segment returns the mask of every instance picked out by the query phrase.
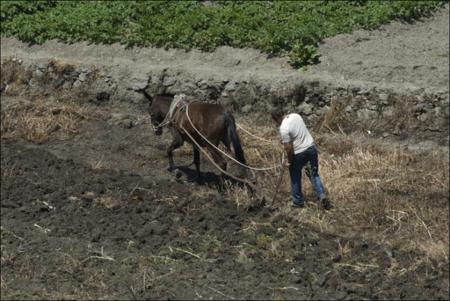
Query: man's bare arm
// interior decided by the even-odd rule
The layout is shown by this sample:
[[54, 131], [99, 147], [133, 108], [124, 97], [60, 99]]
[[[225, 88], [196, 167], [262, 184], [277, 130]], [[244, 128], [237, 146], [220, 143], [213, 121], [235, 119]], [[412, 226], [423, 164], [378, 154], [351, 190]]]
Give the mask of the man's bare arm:
[[286, 152], [288, 162], [291, 164], [293, 163], [294, 155], [294, 150], [293, 143], [291, 142], [289, 143], [285, 143], [283, 144], [285, 152]]

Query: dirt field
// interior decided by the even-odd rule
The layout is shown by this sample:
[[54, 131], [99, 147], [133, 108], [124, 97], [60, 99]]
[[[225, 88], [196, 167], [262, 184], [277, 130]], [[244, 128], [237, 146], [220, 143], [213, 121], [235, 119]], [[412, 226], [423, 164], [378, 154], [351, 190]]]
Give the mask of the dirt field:
[[[449, 299], [448, 167], [448, 147], [428, 148], [413, 151], [403, 144], [349, 135], [314, 133], [320, 149], [321, 174], [334, 206], [329, 212], [317, 207], [309, 182], [303, 185], [308, 204], [303, 210], [291, 210], [286, 174], [277, 203], [253, 209], [247, 205], [250, 199], [243, 189], [234, 186], [219, 192], [217, 172], [205, 160], [201, 164], [207, 180], [201, 185], [190, 182], [194, 167], [181, 167], [182, 176], [177, 178], [166, 170], [165, 147], [171, 139], [166, 133], [161, 139], [153, 135], [146, 114], [127, 111], [123, 104], [106, 105], [78, 103], [60, 99], [55, 95], [29, 95], [13, 96], [2, 94], [1, 187], [1, 299], [347, 299]], [[265, 156], [266, 147], [241, 133], [250, 163], [258, 164], [272, 163]], [[238, 121], [269, 137], [276, 137], [269, 121], [239, 116]], [[177, 165], [189, 165], [193, 158], [188, 146], [175, 153]], [[272, 191], [276, 173], [265, 174], [266, 193]], [[432, 76], [448, 81], [438, 69]]]
[[[300, 213], [288, 208], [289, 197], [286, 185], [278, 204], [251, 211], [238, 206], [236, 200], [214, 187], [217, 180], [208, 164], [202, 164], [210, 182], [200, 186], [188, 182], [189, 173], [176, 180], [166, 169], [163, 144], [168, 142], [168, 135], [162, 141], [153, 135], [148, 124], [144, 123], [131, 127], [123, 123], [116, 123], [98, 115], [77, 120], [77, 134], [62, 129], [52, 132], [46, 142], [36, 143], [20, 138], [2, 139], [1, 152], [2, 162], [2, 298], [82, 298], [93, 299], [172, 298], [195, 299], [268, 298], [272, 299], [377, 298], [435, 299], [448, 297], [448, 266], [445, 257], [445, 234], [446, 186], [437, 189], [425, 179], [412, 184], [420, 186], [431, 185], [427, 190], [409, 192], [424, 203], [425, 208], [407, 196], [407, 186], [397, 191], [388, 189], [375, 197], [377, 202], [389, 197], [422, 209], [418, 211], [433, 233], [434, 250], [406, 247], [402, 230], [390, 227], [416, 227], [413, 218], [397, 224], [370, 212], [366, 215], [379, 221], [356, 221], [365, 216], [350, 217], [349, 210], [356, 204], [350, 199], [351, 189], [340, 198], [338, 189], [329, 185], [329, 190], [334, 190], [336, 208], [327, 213], [319, 210], [314, 202]], [[325, 180], [330, 181], [333, 160], [327, 148], [334, 149], [333, 155], [348, 153], [329, 142], [321, 144], [325, 149], [323, 165]], [[185, 148], [176, 155], [177, 164], [188, 164], [191, 160], [189, 148]], [[366, 207], [379, 208], [357, 186], [352, 196], [360, 196]], [[409, 163], [416, 169], [421, 169], [421, 162], [413, 157]], [[24, 100], [4, 97], [3, 102], [17, 104]], [[408, 181], [408, 170], [403, 170], [399, 182]], [[426, 235], [420, 227], [412, 237]], [[398, 235], [378, 241], [382, 231], [387, 236]], [[440, 181], [449, 174], [435, 174]], [[311, 202], [313, 198], [308, 187], [307, 196]], [[432, 226], [430, 218], [435, 219], [436, 224]], [[431, 212], [427, 218], [423, 210]], [[366, 178], [372, 176], [363, 170]], [[443, 229], [445, 233], [434, 233]]]

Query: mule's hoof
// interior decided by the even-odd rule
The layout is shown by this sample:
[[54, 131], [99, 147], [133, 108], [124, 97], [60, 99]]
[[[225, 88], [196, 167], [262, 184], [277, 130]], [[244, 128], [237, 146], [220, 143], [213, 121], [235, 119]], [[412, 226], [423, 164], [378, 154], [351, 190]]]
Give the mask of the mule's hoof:
[[202, 184], [203, 182], [203, 178], [201, 177], [196, 176], [196, 177], [190, 179], [187, 181], [191, 183]]
[[170, 173], [174, 173], [176, 178], [178, 179], [181, 178], [182, 174], [178, 168], [176, 167], [168, 167], [167, 169]]

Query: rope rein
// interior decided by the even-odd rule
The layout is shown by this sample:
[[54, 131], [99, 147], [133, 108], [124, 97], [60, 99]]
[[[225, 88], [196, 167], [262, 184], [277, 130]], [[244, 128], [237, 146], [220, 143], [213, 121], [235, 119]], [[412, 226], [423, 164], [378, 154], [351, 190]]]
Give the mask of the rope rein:
[[220, 167], [203, 148], [198, 143], [181, 124], [180, 126], [181, 128], [188, 136], [197, 147], [209, 160], [214, 166], [224, 174], [234, 179], [235, 180], [245, 183], [250, 186], [253, 190], [258, 191], [255, 185], [247, 180], [233, 175], [229, 173]]
[[153, 129], [154, 130], [155, 130], [159, 128], [161, 128], [167, 125], [171, 122], [171, 121], [169, 117], [168, 118], [169, 114], [168, 112], [165, 117], [161, 123], [155, 126], [152, 122], [151, 117], [150, 115], [150, 119], [151, 125]]
[[236, 123], [236, 126], [244, 132], [249, 135], [255, 138], [256, 139], [266, 142], [270, 144], [276, 144], [277, 142], [275, 141], [266, 139], [258, 136], [254, 134], [253, 134], [241, 126], [240, 124]]
[[[249, 166], [240, 162], [216, 146], [205, 137], [194, 125], [189, 116], [189, 104], [187, 104], [186, 107], [186, 115], [189, 122], [193, 128], [201, 137], [202, 138], [215, 149], [234, 162], [243, 167], [251, 170], [262, 171], [270, 170], [278, 168], [282, 166], [282, 164], [270, 167], [261, 167], [263, 168], [253, 167]], [[187, 132], [184, 128], [182, 129], [186, 132]], [[192, 139], [192, 138], [189, 134], [188, 136]]]
[[[165, 117], [161, 123], [157, 125], [156, 126], [151, 123], [154, 130], [161, 128], [167, 125], [173, 121], [173, 116], [174, 116], [176, 112], [177, 106], [180, 102], [184, 100], [181, 96], [180, 98], [174, 98]], [[179, 109], [181, 111], [188, 103], [185, 102]], [[150, 115], [150, 119], [151, 121], [151, 117]]]

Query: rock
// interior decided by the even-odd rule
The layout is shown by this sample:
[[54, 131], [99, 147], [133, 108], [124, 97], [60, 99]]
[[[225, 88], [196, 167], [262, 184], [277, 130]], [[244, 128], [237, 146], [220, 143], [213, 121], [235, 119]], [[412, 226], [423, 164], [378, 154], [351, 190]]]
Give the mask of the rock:
[[436, 116], [440, 116], [441, 114], [441, 107], [435, 107], [433, 111], [434, 115]]
[[414, 106], [415, 113], [416, 112], [422, 113], [425, 112], [425, 104], [420, 102]]
[[313, 109], [313, 105], [305, 102], [298, 106], [298, 110], [301, 111], [299, 112], [307, 116], [312, 114]]
[[126, 128], [131, 128], [133, 127], [133, 123], [131, 119], [126, 119], [122, 120], [122, 125]]
[[318, 110], [317, 109], [317, 114], [320, 115], [326, 114], [330, 108], [330, 107], [326, 105], [322, 107]]
[[317, 115], [313, 113], [314, 114], [309, 115], [308, 118], [310, 120], [316, 120], [317, 117], [318, 119], [318, 116]]
[[352, 109], [351, 105], [347, 105], [345, 108], [345, 112], [348, 113], [354, 112], [353, 111], [353, 107]]
[[243, 113], [247, 113], [251, 111], [252, 109], [252, 105], [248, 104], [246, 105], [244, 107], [243, 106], [241, 110]]
[[359, 95], [369, 95], [370, 93], [370, 89], [368, 88], [362, 88], [356, 93]]
[[136, 82], [131, 85], [131, 90], [138, 91], [145, 90], [148, 86], [148, 81], [143, 81], [139, 82]]
[[118, 113], [111, 113], [111, 119], [118, 120], [124, 120], [129, 119], [129, 115], [128, 114]]
[[107, 92], [100, 92], [96, 94], [96, 101], [99, 103], [107, 101], [110, 99], [110, 94]]
[[78, 80], [76, 80], [73, 85], [72, 87], [75, 88], [77, 88], [81, 86], [82, 84], [82, 82]]
[[358, 119], [363, 120], [370, 120], [376, 118], [378, 114], [377, 112], [372, 110], [366, 109], [362, 109], [358, 111], [357, 114]]
[[46, 65], [42, 63], [40, 63], [37, 65], [37, 69], [41, 71], [44, 71], [46, 69]]
[[239, 84], [239, 82], [235, 81], [231, 81], [227, 83], [224, 88], [224, 92], [229, 92], [234, 91], [238, 88]]
[[163, 83], [163, 85], [167, 87], [169, 86], [173, 86], [176, 82], [177, 81], [175, 77], [165, 77]]
[[394, 112], [393, 108], [391, 107], [385, 107], [382, 112], [383, 117], [389, 117], [393, 116]]
[[206, 89], [209, 85], [208, 81], [204, 79], [202, 80], [201, 80], [197, 82], [197, 86], [202, 89]]
[[378, 107], [377, 104], [374, 104], [372, 103], [368, 105], [368, 109], [374, 111], [376, 111]]
[[72, 85], [73, 84], [69, 81], [65, 81], [63, 85], [62, 84], [62, 88], [67, 90], [70, 89], [71, 89]]
[[381, 103], [386, 105], [387, 103], [388, 105], [388, 101], [389, 95], [384, 93], [382, 93], [378, 95], [379, 99]]
[[85, 193], [81, 196], [82, 200], [87, 201], [93, 201], [95, 197], [95, 193], [93, 192], [89, 191]]
[[39, 78], [37, 79], [41, 79], [43, 77], [44, 73], [40, 70], [39, 69], [33, 72], [34, 77]]
[[353, 94], [358, 94], [360, 90], [360, 87], [354, 86], [353, 86], [349, 88]]
[[420, 114], [417, 118], [418, 120], [423, 122], [427, 120], [429, 118], [429, 114], [427, 113], [422, 113], [424, 114]]
[[85, 73], [80, 73], [79, 77], [78, 75], [78, 79], [81, 83], [82, 82], [86, 81], [87, 77], [87, 74]]

